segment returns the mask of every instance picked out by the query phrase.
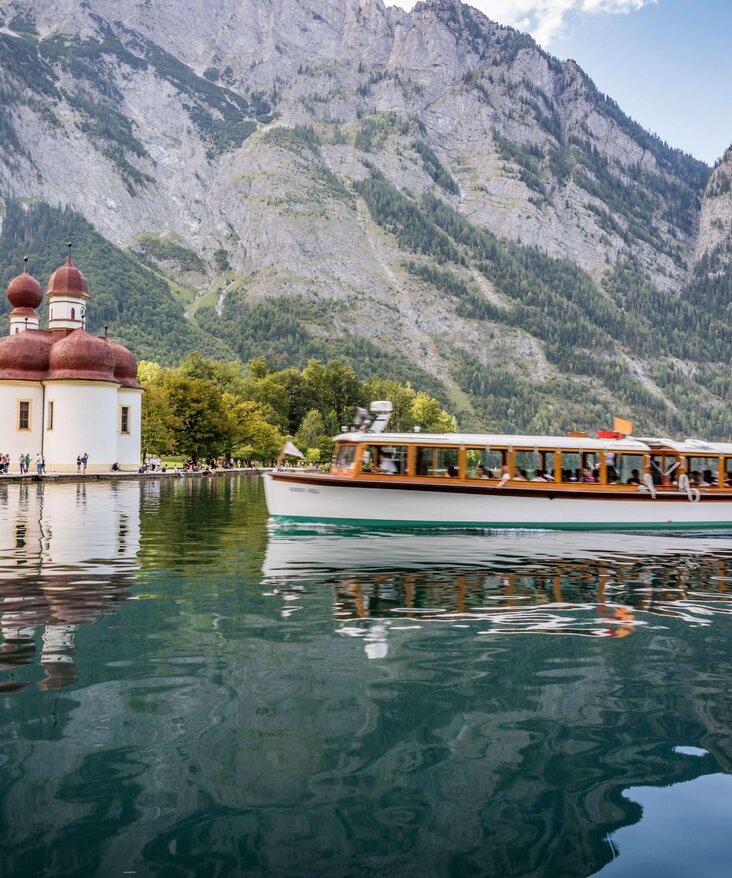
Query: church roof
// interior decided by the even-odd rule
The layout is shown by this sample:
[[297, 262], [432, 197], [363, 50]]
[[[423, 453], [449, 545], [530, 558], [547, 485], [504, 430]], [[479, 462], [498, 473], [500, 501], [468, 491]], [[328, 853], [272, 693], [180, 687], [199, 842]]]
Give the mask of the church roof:
[[115, 383], [129, 388], [140, 389], [136, 379], [137, 359], [128, 349], [105, 338], [100, 338], [82, 329], [53, 331], [30, 329], [0, 339], [0, 380], [29, 381], [87, 380]]
[[47, 290], [47, 296], [67, 295], [71, 295], [75, 297], [88, 298], [88, 289], [86, 280], [81, 272], [72, 262], [69, 256], [65, 263], [54, 272], [49, 279]]
[[11, 280], [7, 288], [7, 297], [10, 303], [17, 312], [20, 309], [29, 309], [34, 310], [41, 304], [43, 297], [43, 293], [41, 285], [28, 271], [27, 266], [24, 272]]
[[[127, 348], [108, 339], [95, 336], [82, 328], [45, 330], [29, 328], [0, 339], [0, 380], [27, 381], [41, 381], [84, 380], [109, 382], [132, 388], [139, 389], [136, 378], [137, 360]], [[36, 310], [43, 298], [41, 285], [28, 272], [24, 272], [10, 282], [7, 293], [15, 317], [25, 317], [37, 320]], [[69, 259], [52, 274], [48, 284], [47, 295], [71, 295], [75, 298], [88, 298], [87, 283], [83, 275]]]

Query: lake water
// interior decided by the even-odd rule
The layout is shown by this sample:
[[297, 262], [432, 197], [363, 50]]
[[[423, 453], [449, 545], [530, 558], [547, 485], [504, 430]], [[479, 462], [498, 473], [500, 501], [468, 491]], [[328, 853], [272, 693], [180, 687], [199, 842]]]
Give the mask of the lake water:
[[0, 483], [0, 876], [49, 876], [511, 876], [726, 876], [732, 875], [732, 535], [668, 536], [541, 533], [379, 534], [310, 529], [269, 530], [259, 479], [236, 477], [52, 484]]

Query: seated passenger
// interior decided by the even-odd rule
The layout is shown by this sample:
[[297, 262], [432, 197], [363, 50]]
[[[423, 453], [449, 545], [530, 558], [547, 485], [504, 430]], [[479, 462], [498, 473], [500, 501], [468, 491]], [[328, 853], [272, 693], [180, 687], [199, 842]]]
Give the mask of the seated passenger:
[[537, 482], [541, 482], [545, 481], [544, 475], [544, 470], [537, 468], [535, 472], [535, 477], [530, 481]]
[[637, 469], [633, 469], [630, 477], [627, 482], [628, 485], [640, 485], [641, 483], [639, 471]]
[[545, 470], [543, 473], [543, 480], [546, 481], [554, 482], [555, 481], [555, 477], [553, 472], [549, 470]]
[[453, 465], [449, 465], [447, 468], [447, 476], [453, 478], [458, 476], [458, 469]]
[[700, 484], [701, 478], [699, 471], [694, 470], [690, 473], [689, 477], [690, 485], [697, 488]]
[[584, 467], [582, 471], [582, 483], [596, 483], [597, 479], [596, 478], [588, 467]]
[[498, 486], [500, 488], [504, 486], [510, 479], [510, 472], [509, 468], [507, 464], [503, 464], [501, 467], [501, 473]]
[[663, 482], [663, 476], [660, 467], [656, 463], [652, 461], [651, 464], [651, 471], [652, 481], [654, 485], [660, 486]]
[[477, 468], [477, 477], [481, 479], [487, 479], [490, 477], [484, 465], [479, 464]]
[[712, 486], [716, 483], [716, 479], [715, 479], [711, 469], [705, 469], [703, 472], [701, 486]]
[[397, 462], [393, 458], [389, 457], [383, 457], [380, 462], [380, 471], [384, 474], [398, 474], [399, 470]]
[[529, 480], [525, 469], [518, 469], [514, 476], [514, 480]]

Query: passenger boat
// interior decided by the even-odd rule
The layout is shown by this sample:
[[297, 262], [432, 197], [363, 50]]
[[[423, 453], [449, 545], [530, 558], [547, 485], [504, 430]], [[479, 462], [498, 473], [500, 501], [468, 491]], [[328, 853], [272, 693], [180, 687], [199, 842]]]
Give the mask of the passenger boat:
[[[374, 422], [337, 436], [332, 471], [276, 471], [265, 475], [265, 491], [269, 512], [275, 521], [315, 522], [385, 528], [502, 528], [620, 530], [732, 529], [732, 443], [633, 437], [614, 431], [599, 432], [595, 438], [579, 432], [562, 436], [396, 433], [384, 433], [389, 411], [379, 413]], [[386, 409], [388, 403], [372, 404], [372, 410]]]

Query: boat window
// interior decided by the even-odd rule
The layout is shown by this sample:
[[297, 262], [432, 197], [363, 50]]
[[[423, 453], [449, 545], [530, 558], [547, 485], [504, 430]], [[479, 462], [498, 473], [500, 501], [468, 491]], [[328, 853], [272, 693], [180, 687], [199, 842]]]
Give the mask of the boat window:
[[600, 466], [599, 461], [599, 452], [562, 451], [562, 472], [561, 476], [563, 482], [580, 483], [596, 483], [599, 479]]
[[541, 476], [535, 476], [535, 478], [540, 478], [546, 481], [556, 481], [557, 479], [556, 465], [557, 457], [556, 453], [553, 451], [542, 450], [540, 453], [540, 462]]
[[361, 471], [365, 473], [397, 475], [406, 473], [407, 446], [383, 446], [371, 445], [364, 449], [361, 460]]
[[459, 476], [458, 465], [458, 448], [450, 448], [417, 447], [416, 452], [416, 466], [415, 475], [423, 477], [455, 477]]
[[507, 450], [503, 449], [477, 448], [468, 448], [466, 452], [466, 476], [470, 479], [487, 479], [500, 480], [502, 473], [502, 468], [507, 462]]
[[695, 487], [709, 487], [718, 485], [718, 458], [710, 456], [691, 456], [686, 458], [686, 464], [687, 472], [691, 485]]
[[514, 480], [541, 481], [556, 481], [556, 455], [554, 451], [535, 449], [537, 450], [517, 450], [514, 455]]
[[626, 485], [639, 485], [643, 483], [644, 465], [644, 459], [642, 454], [629, 454], [623, 453], [615, 455], [614, 465], [612, 467], [610, 461], [606, 459], [608, 484], [613, 484], [618, 483]]
[[581, 480], [581, 456], [579, 452], [569, 451], [562, 451], [561, 460], [562, 472], [561, 474], [563, 482], [570, 482], [575, 483]]
[[650, 460], [650, 472], [654, 485], [667, 486], [677, 483], [679, 474], [680, 461], [674, 454], [652, 454]]
[[334, 460], [333, 469], [342, 470], [349, 470], [353, 469], [355, 463], [356, 449], [356, 445], [341, 445], [336, 451]]

